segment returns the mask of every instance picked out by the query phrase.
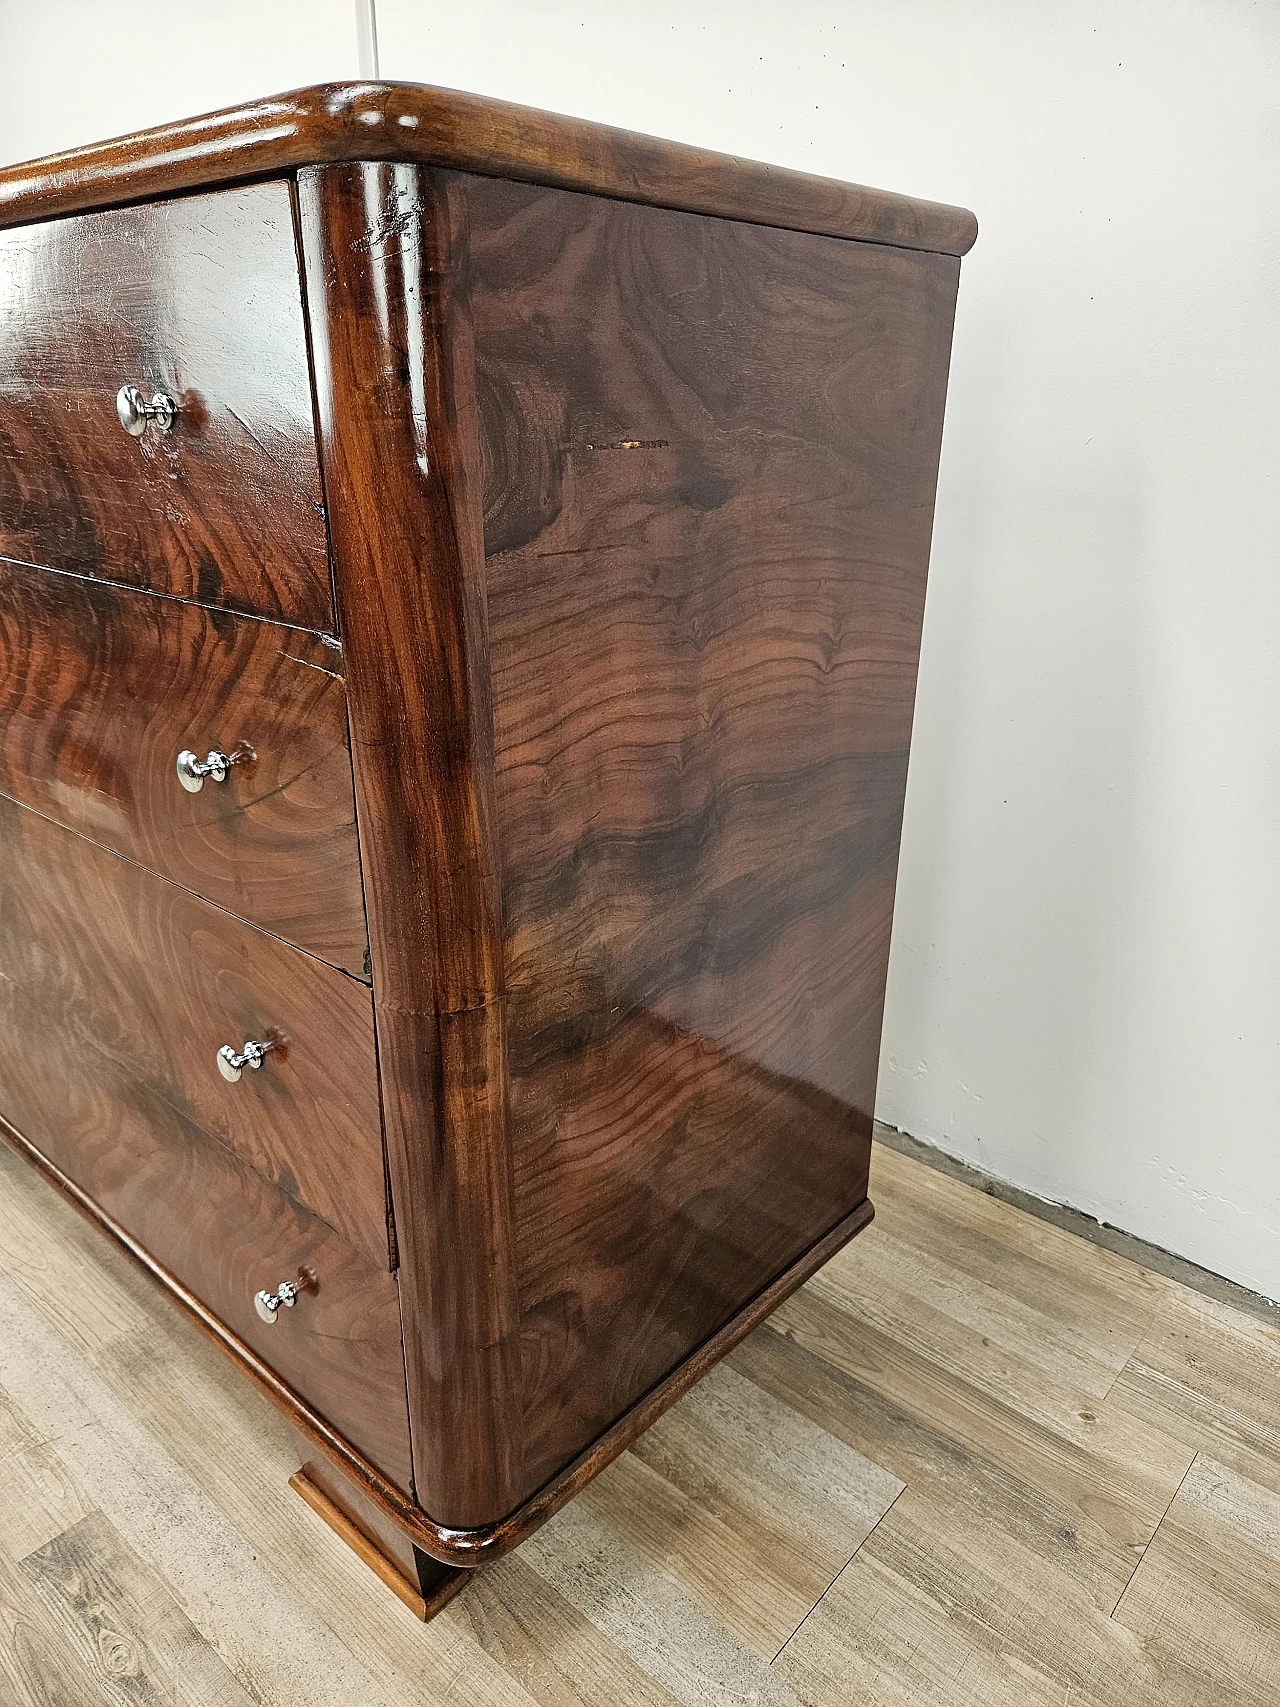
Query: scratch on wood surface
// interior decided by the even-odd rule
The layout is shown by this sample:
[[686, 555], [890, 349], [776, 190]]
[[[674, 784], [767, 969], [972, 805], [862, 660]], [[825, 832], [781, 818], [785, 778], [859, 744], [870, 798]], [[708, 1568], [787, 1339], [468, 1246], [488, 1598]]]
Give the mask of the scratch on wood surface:
[[290, 661], [296, 662], [305, 667], [311, 668], [341, 682], [343, 678], [340, 672], [328, 669], [322, 666], [283, 651], [279, 655]]
[[603, 443], [587, 443], [586, 450], [593, 452], [604, 452], [622, 450], [652, 450], [670, 448], [670, 441], [663, 439], [625, 439]]
[[368, 225], [360, 237], [356, 238], [351, 245], [352, 253], [370, 253], [411, 232], [421, 218], [421, 206], [405, 187], [395, 187], [385, 197], [382, 216]]
[[284, 472], [288, 471], [268, 446], [245, 419], [234, 409], [228, 405], [228, 412], [264, 454], [278, 467]]

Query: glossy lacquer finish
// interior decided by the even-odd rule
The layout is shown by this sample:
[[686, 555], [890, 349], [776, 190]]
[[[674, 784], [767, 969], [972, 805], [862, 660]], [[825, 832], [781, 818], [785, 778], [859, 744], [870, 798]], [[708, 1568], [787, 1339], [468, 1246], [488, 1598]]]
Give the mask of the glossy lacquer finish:
[[299, 191], [326, 489], [331, 507], [339, 606], [351, 699], [352, 749], [366, 886], [388, 1153], [400, 1255], [416, 1485], [423, 1506], [437, 1522], [464, 1529], [506, 1516], [524, 1493], [501, 1002], [497, 999], [501, 952], [492, 814], [492, 754], [483, 615], [483, 554], [472, 354], [455, 224], [462, 210], [453, 186], [413, 167], [368, 166], [302, 173]]
[[[0, 801], [4, 919], [0, 979], [11, 1008], [6, 1017], [0, 1111], [37, 1143], [47, 1136], [58, 1162], [79, 1179], [62, 1146], [93, 1148], [96, 1127], [125, 1143], [149, 1131], [234, 1156], [385, 1269], [389, 1258], [370, 993], [363, 985], [251, 928], [132, 864], [7, 801]], [[232, 1086], [220, 1075], [216, 1052], [225, 1044], [239, 1050], [247, 1039], [276, 1041], [265, 1064]], [[198, 1203], [191, 1203], [187, 1231], [202, 1238]]]
[[[331, 597], [289, 184], [280, 182], [35, 224], [0, 234], [0, 555], [328, 630], [332, 628]], [[116, 395], [125, 382], [170, 392], [181, 406], [173, 430], [130, 437], [117, 419]]]
[[958, 262], [471, 178], [466, 184], [470, 295], [484, 455], [486, 578], [502, 911], [509, 1139], [513, 1156], [527, 1482], [548, 1476], [865, 1196], [886, 969]]
[[[0, 553], [0, 1055], [0, 1120], [53, 1180], [145, 1264], [304, 1433], [311, 1500], [427, 1612], [422, 1557], [471, 1566], [517, 1545], [867, 1222], [871, 1115], [958, 258], [974, 239], [971, 214], [428, 88], [328, 85], [0, 173]], [[183, 795], [172, 761], [245, 743], [257, 757]], [[172, 431], [130, 409], [114, 411], [123, 382], [179, 399]], [[217, 1074], [218, 1046], [249, 1062], [251, 1037], [273, 1047], [232, 1085]], [[252, 1305], [301, 1275], [315, 1280], [270, 1323]], [[345, 713], [368, 933], [357, 918]]]
[[461, 175], [373, 165], [302, 174], [300, 199], [352, 721], [413, 1414], [450, 1419], [439, 1440], [419, 1429], [414, 1441], [417, 1494], [429, 1515], [449, 1525], [496, 1523], [572, 1462], [834, 1230], [865, 1221], [871, 1115], [957, 263]]
[[[367, 942], [355, 825], [341, 651], [317, 636], [64, 574], [54, 574], [0, 560], [0, 791], [119, 851], [211, 901], [357, 976], [366, 976]], [[193, 793], [181, 786], [174, 764], [183, 748], [205, 755], [212, 747], [255, 755]]]
[[449, 89], [406, 83], [365, 82], [314, 86], [0, 170], [0, 225], [47, 217], [102, 203], [154, 197], [235, 178], [283, 174], [321, 163], [395, 162], [416, 166], [449, 167], [794, 229], [961, 255], [975, 242], [977, 222], [967, 210], [786, 169]]

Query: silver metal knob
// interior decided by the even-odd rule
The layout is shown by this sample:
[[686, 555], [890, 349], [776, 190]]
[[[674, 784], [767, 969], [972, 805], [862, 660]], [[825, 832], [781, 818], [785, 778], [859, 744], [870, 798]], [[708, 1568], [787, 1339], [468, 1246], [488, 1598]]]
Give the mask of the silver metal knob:
[[178, 753], [175, 770], [182, 785], [188, 792], [200, 792], [207, 777], [218, 783], [224, 783], [233, 765], [249, 762], [256, 757], [251, 747], [243, 744], [230, 754], [217, 749], [211, 750], [203, 761], [190, 749]]
[[174, 424], [178, 411], [178, 403], [168, 394], [157, 389], [149, 404], [137, 385], [127, 384], [120, 388], [116, 400], [117, 414], [123, 429], [132, 436], [139, 437], [144, 433], [149, 422], [154, 421], [161, 433], [168, 433]]
[[247, 1040], [239, 1053], [229, 1045], [224, 1045], [217, 1051], [217, 1062], [220, 1073], [229, 1082], [238, 1082], [246, 1065], [254, 1071], [259, 1069], [266, 1054], [277, 1046], [274, 1040], [263, 1041]]
[[254, 1304], [257, 1314], [264, 1322], [273, 1323], [277, 1320], [278, 1310], [282, 1307], [293, 1308], [299, 1295], [309, 1288], [305, 1277], [300, 1276], [298, 1280], [282, 1282], [274, 1294], [262, 1289], [254, 1295]]

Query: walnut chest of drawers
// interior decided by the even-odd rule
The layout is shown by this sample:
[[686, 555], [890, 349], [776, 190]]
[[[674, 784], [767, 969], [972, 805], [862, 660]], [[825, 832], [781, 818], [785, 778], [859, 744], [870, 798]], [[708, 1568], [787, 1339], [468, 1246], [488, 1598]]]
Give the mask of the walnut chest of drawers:
[[423, 1613], [542, 1520], [867, 1221], [871, 1118], [958, 262], [976, 234], [969, 214], [412, 85], [317, 88], [0, 173], [0, 1115], [5, 1135], [131, 1250], [289, 1415], [303, 1444], [299, 1489]]

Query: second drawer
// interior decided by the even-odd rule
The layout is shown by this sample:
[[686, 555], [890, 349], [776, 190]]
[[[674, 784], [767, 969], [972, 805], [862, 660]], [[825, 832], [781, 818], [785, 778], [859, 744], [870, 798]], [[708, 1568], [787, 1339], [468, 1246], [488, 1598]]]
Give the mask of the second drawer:
[[[357, 976], [367, 976], [367, 940], [357, 846], [341, 652], [311, 633], [0, 560], [0, 791]], [[176, 770], [180, 753], [237, 750], [256, 755], [189, 793]]]

